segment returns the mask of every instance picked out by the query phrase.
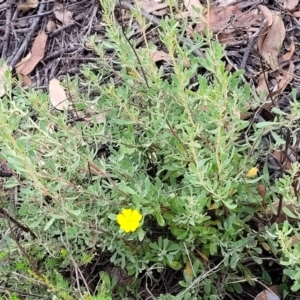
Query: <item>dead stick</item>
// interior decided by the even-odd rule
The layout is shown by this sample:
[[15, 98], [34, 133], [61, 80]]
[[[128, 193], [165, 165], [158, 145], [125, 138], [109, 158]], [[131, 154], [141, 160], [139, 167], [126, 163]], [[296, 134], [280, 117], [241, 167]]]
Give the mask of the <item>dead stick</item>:
[[[195, 48], [196, 46], [190, 39], [182, 37], [182, 39], [180, 36], [180, 41], [185, 44], [191, 49], [192, 49], [192, 52], [195, 56], [205, 58], [204, 54], [199, 50]], [[153, 23], [156, 26], [160, 27], [160, 20], [156, 17], [141, 9], [141, 12], [144, 17], [149, 23]], [[119, 5], [122, 8], [130, 11], [130, 10], [136, 8], [131, 4], [126, 2], [121, 1], [115, 5]]]
[[[11, 26], [9, 25], [7, 27], [6, 25], [5, 34], [3, 40], [4, 40], [3, 45], [2, 53], [1, 58], [4, 60], [6, 60], [7, 52], [10, 38]], [[12, 8], [13, 0], [8, 0], [6, 4], [7, 5], [6, 12], [6, 24], [9, 24], [10, 24], [12, 16]]]
[[22, 230], [27, 233], [31, 233], [30, 234], [34, 239], [37, 238], [36, 234], [28, 227], [22, 224], [17, 220], [12, 217], [4, 208], [0, 207], [0, 218], [2, 217], [6, 219], [9, 222], [13, 223], [14, 225]]
[[264, 22], [262, 22], [260, 27], [259, 28], [249, 39], [248, 45], [245, 50], [242, 61], [240, 68], [241, 69], [245, 69], [246, 65], [249, 55], [254, 43], [254, 40], [259, 36], [262, 31], [264, 27]]

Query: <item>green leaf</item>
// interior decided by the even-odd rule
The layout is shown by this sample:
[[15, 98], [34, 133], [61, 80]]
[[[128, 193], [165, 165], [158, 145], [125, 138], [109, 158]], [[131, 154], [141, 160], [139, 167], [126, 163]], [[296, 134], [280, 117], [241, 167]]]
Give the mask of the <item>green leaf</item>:
[[277, 107], [273, 107], [272, 110], [272, 112], [278, 115], [283, 115], [287, 116], [289, 115], [278, 108]]
[[51, 218], [46, 224], [43, 230], [46, 231], [49, 229], [56, 219], [55, 218]]
[[281, 125], [277, 122], [260, 122], [256, 124], [255, 123], [255, 127], [258, 129], [261, 129], [269, 127], [270, 129], [272, 126], [273, 125]]
[[233, 204], [232, 201], [223, 201], [225, 200], [222, 201], [225, 206], [229, 209], [232, 210], [236, 208], [237, 206], [237, 204]]
[[114, 220], [114, 222], [117, 218], [116, 214], [113, 214], [111, 213], [107, 215], [110, 220]]
[[182, 268], [182, 264], [180, 262], [176, 261], [172, 261], [172, 262], [167, 264], [174, 270], [181, 270]]
[[69, 210], [70, 213], [76, 216], [79, 216], [82, 212], [82, 210], [78, 209], [76, 210]]
[[165, 222], [161, 214], [160, 213], [156, 213], [155, 215], [157, 222], [160, 226], [164, 226], [165, 224]]

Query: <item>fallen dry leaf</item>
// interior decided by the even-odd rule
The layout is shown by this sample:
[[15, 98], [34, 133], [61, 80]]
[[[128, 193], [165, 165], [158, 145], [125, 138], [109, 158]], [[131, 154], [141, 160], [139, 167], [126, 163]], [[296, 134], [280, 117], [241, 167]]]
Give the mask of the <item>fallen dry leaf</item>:
[[103, 112], [98, 114], [90, 117], [84, 117], [83, 119], [88, 122], [90, 122], [94, 120], [95, 120], [97, 124], [99, 124], [104, 123], [106, 119], [106, 115], [107, 115], [109, 111], [105, 111]]
[[31, 52], [30, 52], [23, 58], [22, 58], [20, 62], [16, 64], [15, 68], [16, 72], [16, 73], [20, 74], [20, 71], [25, 63], [26, 62], [30, 59], [31, 55]]
[[32, 85], [31, 79], [26, 75], [21, 74], [23, 84], [28, 87]]
[[54, 12], [54, 14], [57, 19], [64, 25], [69, 25], [73, 23], [72, 14], [72, 12], [71, 12], [64, 7], [63, 4], [56, 2], [54, 2], [54, 8], [53, 6]]
[[284, 76], [283, 77], [279, 82], [278, 86], [278, 90], [281, 94], [283, 92], [289, 83], [293, 80], [294, 76], [295, 67], [293, 62], [291, 60], [290, 62], [288, 71], [284, 72]]
[[175, 16], [176, 19], [186, 19], [190, 16], [190, 12], [186, 11], [182, 12], [180, 12], [177, 14]]
[[293, 16], [297, 18], [300, 18], [300, 11], [296, 11], [292, 13]]
[[[204, 17], [205, 22], [199, 22], [195, 27], [194, 31], [198, 33], [202, 33], [206, 25], [208, 29], [214, 33], [219, 33], [226, 29], [227, 34], [235, 31], [246, 27], [248, 28], [257, 22], [262, 17], [250, 11], [248, 12], [244, 12], [237, 6], [231, 5], [233, 6], [221, 7], [211, 7]], [[234, 18], [231, 17], [234, 16]]]
[[256, 296], [254, 300], [280, 300], [280, 290], [278, 285], [274, 285], [267, 289], [266, 289], [261, 292]]
[[154, 63], [155, 62], [163, 60], [169, 62], [171, 62], [171, 56], [170, 58], [169, 54], [168, 54], [163, 51], [159, 51], [157, 50], [152, 54], [151, 59], [152, 59]]
[[265, 250], [269, 252], [271, 251], [271, 249], [269, 245], [265, 242], [260, 242], [261, 245], [264, 249]]
[[152, 12], [153, 15], [158, 16], [162, 16], [166, 15], [168, 11], [166, 7], [165, 9], [163, 9], [157, 10]]
[[17, 9], [20, 11], [26, 12], [30, 10], [31, 9], [38, 7], [39, 3], [39, 0], [26, 0], [26, 2], [24, 3], [18, 4]]
[[291, 246], [293, 246], [299, 243], [300, 241], [300, 240], [297, 236], [293, 235], [291, 238]]
[[0, 97], [1, 97], [5, 94], [4, 83], [4, 77], [7, 70], [9, 70], [7, 65], [5, 61], [1, 60], [0, 61]]
[[185, 269], [187, 276], [192, 277], [193, 273], [193, 270], [189, 260], [187, 260], [186, 264]]
[[278, 79], [278, 83], [274, 88], [269, 97], [274, 97], [277, 95], [282, 93], [290, 82], [292, 81], [294, 77], [294, 73], [295, 67], [292, 61], [290, 61], [289, 68], [287, 71], [281, 71], [277, 79]]
[[275, 157], [278, 162], [287, 170], [290, 170], [292, 167], [290, 160], [285, 155], [284, 151], [280, 150], [277, 150], [273, 152], [273, 157]]
[[27, 75], [32, 71], [39, 62], [43, 59], [46, 47], [46, 44], [48, 36], [44, 31], [41, 31], [37, 36], [34, 41], [32, 46], [30, 58], [16, 68], [16, 72], [20, 74]]
[[68, 103], [67, 96], [65, 92], [63, 87], [61, 86], [59, 81], [58, 80], [54, 78], [49, 83], [49, 91], [50, 101], [51, 103], [54, 107], [55, 108], [59, 110], [63, 110], [68, 109]]
[[257, 6], [259, 9], [263, 14], [267, 22], [266, 26], [271, 26], [273, 22], [273, 16], [272, 12], [265, 6], [263, 5], [259, 5]]
[[[268, 86], [266, 81], [267, 80], [268, 82], [268, 72], [264, 73], [266, 74], [262, 73], [259, 77], [259, 79], [257, 87], [256, 86], [256, 91], [259, 93], [268, 93]], [[266, 80], [265, 81], [265, 78], [266, 76]]]
[[236, 43], [238, 40], [234, 32], [224, 33], [226, 32], [221, 32], [221, 33], [217, 35], [217, 39], [219, 43], [224, 44]]
[[283, 61], [287, 61], [291, 59], [294, 54], [295, 50], [295, 45], [293, 37], [291, 37], [291, 43], [287, 50], [288, 50], [283, 56], [281, 60], [283, 63]]
[[[287, 220], [290, 224], [293, 224], [299, 221], [299, 218], [297, 217], [294, 218], [287, 215], [287, 214], [283, 211], [287, 209], [288, 210], [293, 214], [298, 217], [300, 212], [299, 208], [292, 204], [286, 204], [284, 200], [283, 199], [282, 206], [279, 216], [276, 220], [277, 223], [282, 223]], [[276, 201], [273, 205], [277, 213], [279, 206], [279, 201]], [[268, 213], [268, 215], [274, 216], [274, 213], [270, 210], [266, 212]]]
[[268, 27], [267, 32], [263, 32], [260, 37], [260, 43], [258, 43], [258, 48], [261, 55], [270, 65], [270, 66], [274, 68], [278, 68], [278, 56], [282, 47], [283, 41], [284, 40], [286, 31], [281, 16], [277, 15], [274, 15], [272, 25]]
[[299, 2], [299, 0], [280, 0], [281, 3], [283, 3], [284, 8], [288, 10], [292, 10], [295, 9]]
[[257, 189], [258, 194], [262, 197], [263, 203], [265, 200], [266, 190], [264, 185], [263, 184], [259, 184], [257, 188]]
[[54, 21], [50, 20], [49, 22], [48, 20], [45, 30], [48, 34], [49, 33], [53, 32], [56, 28], [56, 25]]
[[268, 33], [273, 22], [273, 15], [269, 9], [266, 6], [262, 5], [258, 5], [259, 10], [262, 12], [265, 18], [266, 22], [263, 29], [258, 37], [257, 41], [257, 45], [259, 52], [261, 51], [263, 44]]
[[206, 265], [209, 261], [208, 257], [202, 253], [202, 252], [197, 249], [194, 250], [197, 252], [197, 253], [201, 258]]
[[192, 17], [197, 17], [198, 15], [198, 14], [195, 10], [194, 8], [202, 10], [203, 7], [199, 0], [184, 0], [184, 5]]
[[155, 15], [162, 15], [161, 9], [163, 12], [164, 15], [167, 11], [164, 9], [169, 6], [168, 5], [168, 4], [164, 2], [162, 3], [157, 2], [159, 1], [151, 0], [143, 0], [139, 2], [141, 6], [146, 12], [151, 13]]

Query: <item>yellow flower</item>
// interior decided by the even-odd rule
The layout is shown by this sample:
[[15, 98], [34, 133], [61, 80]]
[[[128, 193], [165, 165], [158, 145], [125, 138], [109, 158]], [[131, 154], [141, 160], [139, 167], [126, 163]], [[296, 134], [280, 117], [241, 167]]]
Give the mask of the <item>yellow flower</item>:
[[142, 216], [135, 208], [134, 210], [130, 209], [122, 209], [122, 211], [121, 213], [117, 215], [117, 221], [120, 226], [121, 229], [127, 233], [131, 231], [132, 232], [136, 231], [139, 226], [140, 226], [140, 222], [142, 218]]
[[246, 176], [248, 178], [252, 178], [256, 176], [258, 172], [258, 168], [256, 167], [251, 168], [247, 173]]

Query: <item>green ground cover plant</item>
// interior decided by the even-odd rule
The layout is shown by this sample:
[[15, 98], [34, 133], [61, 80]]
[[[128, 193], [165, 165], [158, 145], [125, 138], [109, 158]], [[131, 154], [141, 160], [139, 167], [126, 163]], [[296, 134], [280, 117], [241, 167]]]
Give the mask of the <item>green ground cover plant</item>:
[[[269, 187], [268, 171], [266, 167], [258, 174], [246, 174], [256, 165], [257, 155], [249, 155], [258, 145], [263, 131], [278, 122], [289, 124], [290, 120], [275, 120], [273, 124], [259, 127], [246, 140], [240, 136], [249, 125], [249, 121], [241, 119], [238, 115], [261, 104], [261, 100], [252, 93], [250, 87], [241, 80], [242, 71], [228, 72], [225, 67], [223, 46], [212, 40], [210, 34], [194, 37], [195, 47], [206, 48], [205, 58], [195, 57], [192, 50], [179, 42], [181, 27], [177, 21], [167, 19], [161, 23], [160, 36], [163, 48], [170, 56], [169, 68], [159, 67], [150, 59], [156, 47], [146, 39], [147, 24], [137, 9], [133, 13], [144, 33], [145, 47], [137, 49], [134, 41], [128, 42], [121, 27], [114, 20], [114, 2], [103, 0], [103, 22], [107, 30], [107, 41], [100, 44], [92, 39], [93, 50], [99, 55], [99, 61], [85, 66], [81, 75], [74, 78], [65, 78], [64, 84], [70, 96], [70, 111], [57, 111], [49, 104], [48, 94], [32, 89], [25, 90], [6, 72], [5, 94], [0, 104], [0, 156], [15, 174], [2, 182], [1, 206], [7, 214], [1, 219], [0, 278], [1, 286], [6, 287], [4, 299], [36, 299], [42, 296], [48, 299], [138, 299], [141, 275], [152, 279], [166, 267], [183, 274], [176, 293], [157, 296], [153, 299], [223, 299], [228, 292], [242, 292], [242, 283], [269, 285], [271, 280], [262, 267], [263, 257], [262, 243], [268, 244], [272, 252], [286, 269], [285, 274], [294, 281], [291, 290], [298, 291], [300, 282], [299, 245], [290, 245], [289, 237], [299, 231], [288, 222], [267, 226], [259, 232], [251, 227], [252, 216], [263, 211], [262, 197], [257, 192], [258, 181]], [[131, 279], [127, 286], [118, 286], [116, 277], [100, 272], [97, 286], [92, 291], [88, 283], [83, 280], [82, 268], [92, 262], [99, 252], [109, 253], [112, 265], [124, 269]], [[267, 196], [270, 201], [291, 188], [293, 175], [298, 171], [295, 166], [292, 174], [275, 183]], [[252, 274], [250, 264], [257, 264], [265, 275], [258, 278]], [[74, 283], [66, 279], [66, 270], [73, 268], [77, 274]], [[108, 62], [106, 56], [107, 47], [115, 49], [115, 57]], [[27, 226], [21, 229], [8, 216]], [[290, 201], [296, 203], [296, 196], [291, 194]], [[90, 121], [84, 120], [83, 115], [92, 116]], [[96, 117], [101, 115], [105, 120], [100, 123]], [[129, 37], [133, 33], [128, 29], [125, 33]]]

